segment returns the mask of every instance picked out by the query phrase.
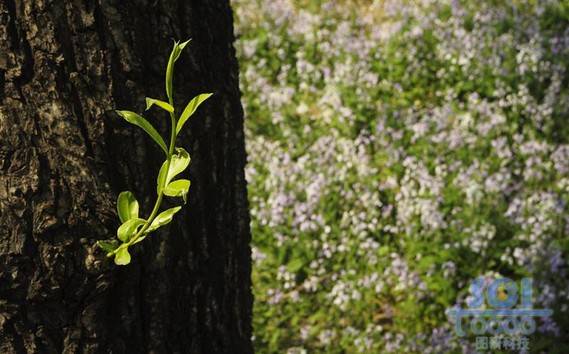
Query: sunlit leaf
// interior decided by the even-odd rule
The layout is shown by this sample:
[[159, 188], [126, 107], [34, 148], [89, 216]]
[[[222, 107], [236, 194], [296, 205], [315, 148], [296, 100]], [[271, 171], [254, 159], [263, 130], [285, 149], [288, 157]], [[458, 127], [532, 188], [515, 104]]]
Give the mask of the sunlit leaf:
[[133, 218], [137, 218], [139, 213], [139, 205], [136, 199], [133, 194], [129, 191], [124, 191], [119, 194], [117, 201], [117, 211], [120, 219], [122, 223], [128, 220]]
[[159, 173], [157, 179], [157, 194], [159, 195], [162, 193], [162, 189], [166, 186], [167, 168], [167, 161], [164, 161], [159, 171]]
[[174, 107], [173, 107], [168, 103], [161, 100], [146, 97], [146, 110], [150, 109], [153, 105], [156, 105], [170, 113], [174, 112]]
[[166, 74], [165, 79], [167, 96], [171, 101], [172, 97], [172, 81], [174, 70], [174, 64], [178, 59], [181, 53], [184, 48], [190, 41], [190, 39], [182, 43], [176, 42], [175, 41], [169, 58], [167, 66]]
[[117, 113], [130, 123], [138, 126], [144, 130], [163, 150], [167, 155], [168, 151], [166, 145], [163, 139], [153, 126], [145, 119], [141, 116], [133, 112], [129, 111], [117, 111]]
[[185, 149], [181, 148], [176, 148], [176, 153], [172, 157], [166, 181], [166, 185], [176, 176], [180, 173], [184, 171], [189, 165], [191, 160], [189, 154]]
[[174, 42], [173, 48], [171, 52], [167, 66], [165, 80], [165, 85], [167, 96], [170, 100], [172, 97], [172, 80], [174, 67], [174, 63], [177, 58], [180, 55], [178, 54], [179, 48], [177, 42]]
[[179, 205], [178, 207], [174, 207], [166, 210], [160, 213], [153, 221], [148, 229], [148, 232], [155, 230], [160, 227], [167, 224], [171, 221], [173, 217], [181, 208]]
[[174, 177], [185, 170], [189, 165], [191, 160], [189, 154], [185, 149], [181, 148], [176, 148], [176, 153], [172, 155], [168, 171], [166, 174], [166, 169], [167, 161], [164, 162], [159, 172], [157, 183], [157, 191], [160, 195], [162, 186], [167, 186]]
[[116, 250], [116, 249], [119, 245], [119, 242], [115, 240], [109, 241], [105, 241], [99, 240], [101, 241], [97, 241], [97, 246], [101, 248], [104, 251], [108, 253], [110, 253]]
[[171, 197], [183, 197], [185, 202], [186, 200], [186, 196], [188, 192], [190, 185], [190, 181], [186, 179], [181, 179], [172, 182], [167, 185], [164, 190], [164, 194]]
[[114, 261], [116, 265], [125, 265], [129, 264], [131, 260], [131, 256], [126, 246], [122, 247], [120, 247], [116, 253]]
[[201, 94], [193, 98], [187, 105], [181, 115], [177, 124], [176, 129], [176, 134], [180, 134], [179, 133], [188, 119], [193, 115], [199, 106], [203, 102], [213, 94], [211, 93], [204, 93], [206, 94]]
[[[188, 40], [179, 44], [180, 53], [182, 49], [184, 49], [186, 45], [190, 43], [191, 39], [188, 39]], [[176, 59], [177, 61], [177, 58]]]
[[145, 223], [145, 219], [135, 218], [126, 221], [118, 228], [117, 232], [117, 236], [120, 240], [124, 242], [128, 242], [131, 237], [135, 234], [138, 229], [138, 227]]

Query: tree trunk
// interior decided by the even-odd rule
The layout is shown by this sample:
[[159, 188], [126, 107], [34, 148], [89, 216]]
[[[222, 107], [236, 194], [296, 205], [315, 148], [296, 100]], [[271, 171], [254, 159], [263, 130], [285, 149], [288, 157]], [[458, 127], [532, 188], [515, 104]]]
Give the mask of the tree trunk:
[[[237, 66], [233, 45], [232, 16], [228, 1], [182, 0], [0, 0], [0, 353], [251, 353], [250, 231], [244, 172], [245, 152]], [[157, 173], [163, 158], [161, 150], [139, 129], [123, 121], [113, 109], [144, 110], [144, 96], [164, 98], [164, 71], [173, 39], [193, 39], [178, 61], [173, 84], [178, 108], [199, 92], [215, 92], [188, 124], [191, 128], [177, 140], [192, 156], [191, 168], [184, 177], [192, 180], [188, 203], [169, 225], [133, 247], [133, 261], [129, 266], [118, 267], [93, 245], [98, 240], [114, 238], [119, 221], [114, 208], [119, 191], [132, 190], [141, 204], [141, 215], [147, 217], [154, 203]], [[144, 115], [167, 137], [169, 120], [155, 109]]]

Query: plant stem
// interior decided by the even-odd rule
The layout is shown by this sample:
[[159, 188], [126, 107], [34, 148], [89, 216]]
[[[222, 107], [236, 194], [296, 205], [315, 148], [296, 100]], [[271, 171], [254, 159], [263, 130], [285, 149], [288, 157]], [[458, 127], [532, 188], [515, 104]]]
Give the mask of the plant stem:
[[[139, 239], [150, 226], [157, 214], [159, 210], [163, 197], [162, 191], [166, 185], [163, 185], [159, 187], [160, 192], [150, 215], [145, 223], [141, 229], [131, 238], [127, 244], [127, 247], [131, 245]], [[170, 112], [171, 124], [171, 129], [169, 149], [166, 162], [166, 174], [168, 174], [169, 169], [174, 150], [175, 145], [176, 133], [176, 118], [174, 112]], [[173, 107], [173, 99], [169, 97], [169, 102]], [[166, 177], [162, 183], [165, 184], [166, 180]]]

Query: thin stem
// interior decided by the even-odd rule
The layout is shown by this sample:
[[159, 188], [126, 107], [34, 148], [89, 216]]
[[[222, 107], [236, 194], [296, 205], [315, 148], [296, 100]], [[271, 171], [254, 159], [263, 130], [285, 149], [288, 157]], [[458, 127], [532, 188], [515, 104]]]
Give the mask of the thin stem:
[[[166, 178], [161, 182], [163, 184], [159, 187], [160, 192], [154, 206], [152, 211], [149, 217], [141, 229], [131, 238], [127, 244], [127, 247], [131, 245], [139, 239], [150, 226], [155, 218], [159, 210], [163, 197], [163, 190], [165, 186]], [[175, 131], [176, 127], [176, 120], [175, 113], [171, 111], [170, 115], [171, 121], [171, 129], [169, 149], [166, 162], [166, 171], [169, 171], [169, 169], [174, 150], [175, 145], [176, 133]], [[173, 107], [173, 100], [170, 96], [169, 102]]]

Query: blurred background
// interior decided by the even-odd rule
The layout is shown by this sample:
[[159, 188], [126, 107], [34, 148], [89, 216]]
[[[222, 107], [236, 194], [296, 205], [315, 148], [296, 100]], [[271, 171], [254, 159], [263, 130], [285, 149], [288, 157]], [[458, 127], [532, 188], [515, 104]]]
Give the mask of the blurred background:
[[403, 1], [233, 0], [249, 159], [247, 171], [253, 230], [254, 342], [258, 353], [456, 353], [474, 351], [473, 340], [458, 338], [444, 310], [464, 305], [470, 283], [475, 277], [519, 279], [533, 277], [534, 307], [553, 309], [554, 316], [540, 321], [530, 343], [531, 352], [567, 353], [569, 280], [567, 274], [569, 215], [569, 87], [569, 2], [524, 0], [500, 1]]

